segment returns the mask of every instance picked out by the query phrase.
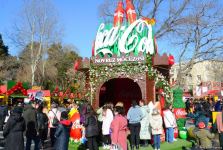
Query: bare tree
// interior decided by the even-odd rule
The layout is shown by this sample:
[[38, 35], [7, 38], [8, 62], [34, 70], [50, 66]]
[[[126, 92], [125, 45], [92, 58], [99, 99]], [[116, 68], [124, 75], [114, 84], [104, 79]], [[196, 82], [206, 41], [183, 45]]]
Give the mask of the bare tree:
[[[30, 63], [29, 63], [31, 71], [31, 84], [34, 85], [35, 81], [35, 73], [39, 64], [41, 60], [45, 60], [47, 53], [46, 53], [48, 45], [58, 40], [58, 36], [60, 32], [58, 27], [57, 16], [56, 12], [52, 4], [49, 0], [42, 0], [41, 2], [37, 0], [25, 0], [24, 3], [24, 7], [21, 13], [19, 20], [16, 21], [14, 30], [12, 36], [11, 35], [13, 42], [24, 48], [27, 47], [30, 51]], [[42, 63], [43, 67], [43, 76], [45, 73], [45, 63]], [[35, 46], [35, 43], [38, 43], [37, 46]]]
[[191, 11], [188, 11], [188, 16], [179, 20], [181, 25], [176, 30], [174, 34], [175, 39], [175, 43], [180, 49], [178, 59], [179, 64], [179, 68], [177, 78], [177, 85], [184, 85], [182, 77], [188, 74], [191, 70], [195, 64], [201, 62], [205, 60], [214, 60], [222, 54], [223, 50], [223, 36], [222, 32], [223, 28], [223, 24], [222, 20], [223, 20], [221, 4], [216, 1], [207, 1], [205, 2], [194, 2], [191, 8]]
[[[214, 59], [223, 53], [222, 45], [223, 33], [222, 34], [223, 26], [222, 3], [218, 0], [214, 1], [210, 0], [201, 0], [197, 1], [185, 0], [133, 0], [135, 7], [139, 17], [147, 17], [156, 19], [155, 32], [155, 36], [158, 40], [158, 44], [165, 45], [165, 48], [172, 49], [171, 53], [173, 53], [179, 64], [177, 79], [177, 85], [183, 85], [183, 77], [188, 74], [191, 70], [194, 64], [206, 60]], [[117, 0], [114, 1], [110, 0], [106, 0], [100, 7], [100, 16], [107, 22], [113, 22], [113, 17], [114, 11], [117, 5]]]
[[[133, 0], [134, 5], [138, 15], [140, 17], [155, 18], [157, 23], [156, 24], [156, 31], [155, 35], [157, 39], [162, 37], [168, 33], [174, 31], [177, 25], [176, 23], [185, 15], [186, 7], [190, 4], [190, 0], [168, 0], [170, 1], [164, 0]], [[105, 2], [99, 6], [99, 13], [100, 17], [104, 19], [106, 23], [107, 22], [112, 22], [113, 20], [114, 12], [116, 7], [119, 0], [105, 0]]]

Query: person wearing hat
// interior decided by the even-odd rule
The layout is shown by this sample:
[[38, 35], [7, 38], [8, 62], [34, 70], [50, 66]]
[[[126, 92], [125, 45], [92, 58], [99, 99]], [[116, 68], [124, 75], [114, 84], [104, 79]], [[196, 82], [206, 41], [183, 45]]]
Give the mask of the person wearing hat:
[[204, 128], [206, 127], [204, 122], [199, 122], [198, 125], [198, 129], [199, 127], [198, 131], [195, 132], [195, 135], [197, 142], [202, 149], [211, 149], [212, 147], [212, 139], [213, 139], [215, 135], [212, 133], [210, 133], [210, 131]]
[[158, 109], [155, 108], [154, 110], [153, 108], [152, 115], [150, 118], [150, 121], [149, 121], [152, 132], [154, 143], [154, 149], [156, 150], [160, 150], [160, 136], [163, 132], [163, 121], [161, 116], [158, 110]]
[[24, 150], [24, 141], [23, 132], [25, 131], [26, 127], [25, 121], [23, 117], [22, 116], [22, 109], [19, 107], [15, 107], [12, 112], [12, 113], [9, 118], [7, 122], [3, 131], [3, 136], [5, 137], [6, 141], [5, 146], [5, 150]]
[[70, 131], [72, 124], [73, 123], [69, 120], [68, 119], [68, 113], [66, 111], [62, 111], [64, 112], [61, 112], [61, 119], [59, 124], [56, 129], [55, 135], [54, 135], [56, 139], [55, 140], [55, 144], [54, 146], [55, 150], [68, 150], [69, 141], [70, 135]]

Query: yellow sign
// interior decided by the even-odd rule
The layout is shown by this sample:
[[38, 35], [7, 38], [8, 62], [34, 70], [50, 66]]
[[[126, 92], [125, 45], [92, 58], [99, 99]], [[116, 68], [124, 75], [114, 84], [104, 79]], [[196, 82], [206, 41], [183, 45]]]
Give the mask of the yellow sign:
[[33, 85], [32, 90], [41, 90], [41, 86], [34, 86]]
[[0, 99], [4, 99], [4, 96], [0, 96]]

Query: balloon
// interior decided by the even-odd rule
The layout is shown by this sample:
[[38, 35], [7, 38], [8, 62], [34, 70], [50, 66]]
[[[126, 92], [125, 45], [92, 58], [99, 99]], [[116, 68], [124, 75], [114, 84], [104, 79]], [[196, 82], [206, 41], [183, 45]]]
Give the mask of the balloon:
[[174, 63], [174, 56], [170, 55], [169, 54], [168, 61], [170, 66], [172, 66]]

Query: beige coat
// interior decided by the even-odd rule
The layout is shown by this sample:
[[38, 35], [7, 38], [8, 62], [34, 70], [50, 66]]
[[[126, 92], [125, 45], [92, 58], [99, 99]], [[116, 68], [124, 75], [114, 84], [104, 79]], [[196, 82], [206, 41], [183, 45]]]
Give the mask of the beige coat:
[[163, 132], [163, 123], [162, 118], [160, 114], [156, 114], [158, 115], [152, 115], [150, 119], [150, 124], [152, 132], [152, 135], [162, 134]]

